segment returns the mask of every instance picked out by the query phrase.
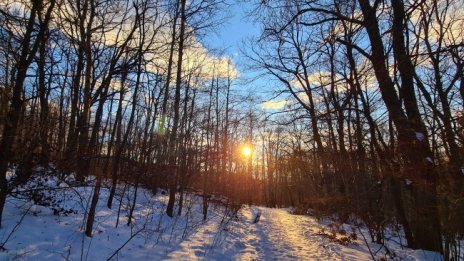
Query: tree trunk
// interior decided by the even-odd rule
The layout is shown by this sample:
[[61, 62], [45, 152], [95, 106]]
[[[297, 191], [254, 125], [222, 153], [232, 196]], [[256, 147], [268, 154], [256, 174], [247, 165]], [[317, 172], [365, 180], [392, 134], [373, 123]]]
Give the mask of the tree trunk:
[[174, 106], [174, 114], [173, 125], [170, 136], [169, 143], [169, 154], [168, 152], [169, 159], [168, 161], [172, 171], [170, 181], [170, 190], [168, 203], [167, 207], [166, 212], [169, 217], [173, 217], [173, 212], [174, 208], [175, 198], [177, 187], [177, 167], [175, 167], [177, 164], [177, 152], [176, 154], [177, 146], [177, 134], [179, 122], [179, 113], [180, 101], [182, 78], [182, 66], [184, 46], [185, 36], [186, 12], [186, 0], [181, 0], [181, 23], [180, 28], [178, 56], [177, 69], [176, 84]]
[[[13, 158], [14, 160], [14, 153], [12, 148], [16, 138], [19, 120], [23, 111], [23, 99], [22, 101], [24, 83], [27, 72], [39, 47], [40, 40], [48, 27], [48, 23], [51, 18], [51, 13], [55, 4], [55, 0], [50, 1], [50, 2], [42, 24], [41, 25], [34, 41], [31, 42], [34, 36], [33, 32], [35, 20], [38, 13], [43, 7], [43, 1], [34, 1], [31, 8], [24, 37], [23, 38], [21, 48], [21, 54], [16, 65], [16, 74], [14, 79], [13, 92], [12, 98], [9, 110], [7, 114], [6, 123], [4, 127], [0, 144], [0, 213], [2, 214], [6, 198], [9, 190], [6, 178], [6, 173], [8, 169], [8, 165]], [[2, 216], [0, 216], [0, 229], [2, 225]]]

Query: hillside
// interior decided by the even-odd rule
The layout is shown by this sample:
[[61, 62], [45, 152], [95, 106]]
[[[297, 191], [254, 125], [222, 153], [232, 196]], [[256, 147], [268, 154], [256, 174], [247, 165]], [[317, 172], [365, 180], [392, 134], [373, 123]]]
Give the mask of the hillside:
[[[292, 215], [290, 209], [273, 209], [265, 207], [242, 205], [236, 214], [233, 208], [228, 208], [227, 199], [216, 197], [210, 198], [209, 214], [206, 220], [202, 219], [202, 199], [198, 194], [187, 193], [184, 213], [171, 219], [165, 215], [165, 208], [168, 198], [163, 191], [157, 195], [153, 195], [151, 191], [139, 188], [132, 223], [128, 225], [128, 211], [133, 201], [135, 190], [133, 186], [118, 186], [117, 199], [122, 200], [122, 204], [116, 203], [114, 209], [108, 209], [105, 205], [108, 189], [102, 189], [92, 238], [86, 237], [83, 232], [83, 220], [92, 191], [91, 180], [88, 186], [70, 186], [71, 182], [60, 181], [55, 178], [42, 176], [34, 178], [27, 185], [20, 188], [7, 199], [5, 221], [0, 236], [3, 249], [0, 253], [0, 260], [198, 260], [372, 260], [370, 250], [376, 259], [389, 258], [396, 260], [438, 260], [440, 255], [430, 252], [419, 250], [402, 249], [398, 243], [403, 240], [392, 233], [388, 236], [384, 246], [372, 243], [366, 244], [367, 232], [362, 226], [339, 224], [329, 218], [319, 219], [309, 215]], [[120, 204], [119, 227], [115, 228]]]

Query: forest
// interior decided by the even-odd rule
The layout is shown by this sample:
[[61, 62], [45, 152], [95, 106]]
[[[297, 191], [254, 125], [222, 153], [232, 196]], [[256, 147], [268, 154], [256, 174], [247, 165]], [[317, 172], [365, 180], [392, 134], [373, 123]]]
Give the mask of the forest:
[[[131, 195], [126, 207], [128, 225], [134, 220], [139, 190], [166, 195], [165, 214], [171, 218], [185, 214], [194, 193], [204, 221], [212, 214], [211, 206], [219, 201], [236, 214], [245, 205], [293, 209], [294, 214], [305, 215], [309, 211], [319, 217], [335, 216], [341, 224], [356, 219], [366, 227], [370, 241], [383, 245], [390, 230], [398, 230], [405, 238], [404, 247], [439, 252], [443, 260], [463, 260], [464, 209], [464, 2], [460, 0], [277, 0], [270, 1], [191, 0], [1, 0], [0, 5], [0, 231], [5, 229], [8, 199], [20, 197], [40, 204], [44, 199], [41, 186], [27, 187], [38, 176], [48, 175], [58, 180], [70, 180], [69, 187], [90, 186], [91, 191], [85, 213], [79, 216], [83, 224], [81, 233], [90, 238], [94, 235], [100, 203], [119, 212], [125, 195]], [[226, 51], [209, 49], [204, 40], [219, 31], [227, 33], [227, 19], [234, 7], [245, 2], [248, 7], [246, 18], [259, 31], [258, 35], [242, 40], [239, 65]]]

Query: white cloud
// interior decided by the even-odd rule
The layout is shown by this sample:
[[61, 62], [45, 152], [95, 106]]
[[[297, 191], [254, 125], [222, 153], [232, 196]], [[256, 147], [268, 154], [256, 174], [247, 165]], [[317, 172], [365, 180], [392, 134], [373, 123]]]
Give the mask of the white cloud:
[[188, 73], [188, 72], [197, 71], [202, 79], [210, 79], [213, 77], [226, 78], [231, 77], [229, 78], [234, 79], [238, 77], [239, 73], [232, 62], [230, 56], [217, 56], [210, 54], [208, 50], [200, 43], [194, 39], [193, 39], [192, 43], [188, 46], [184, 52], [184, 59], [183, 70]]
[[262, 103], [261, 106], [263, 109], [272, 110], [278, 110], [283, 108], [287, 105], [291, 103], [290, 101], [286, 100], [280, 100], [276, 101], [270, 100], [272, 101], [267, 101]]

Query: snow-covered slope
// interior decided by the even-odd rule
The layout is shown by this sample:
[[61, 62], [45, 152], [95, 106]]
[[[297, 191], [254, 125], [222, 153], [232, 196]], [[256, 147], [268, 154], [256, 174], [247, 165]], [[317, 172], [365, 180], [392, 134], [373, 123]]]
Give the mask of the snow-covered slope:
[[[116, 260], [287, 260], [372, 260], [371, 254], [362, 236], [352, 237], [344, 246], [329, 236], [327, 222], [320, 222], [313, 217], [293, 215], [285, 209], [272, 209], [254, 206], [243, 206], [236, 217], [227, 213], [221, 204], [210, 204], [208, 220], [202, 221], [201, 198], [192, 194], [188, 194], [183, 214], [175, 218], [169, 218], [164, 213], [167, 197], [162, 195], [153, 196], [149, 191], [140, 189], [135, 210], [134, 221], [131, 225], [127, 225], [126, 209], [132, 198], [133, 189], [129, 187], [122, 199], [124, 204], [119, 219], [119, 227], [115, 228], [119, 201], [112, 210], [105, 207], [108, 190], [103, 188], [97, 212], [93, 238], [85, 237], [82, 231], [84, 214], [91, 194], [91, 187], [69, 188], [61, 184], [56, 186], [62, 188], [51, 195], [57, 204], [64, 208], [58, 214], [49, 207], [35, 205], [23, 199], [8, 198], [4, 216], [4, 226], [0, 231], [0, 244], [4, 244], [4, 251], [0, 251], [0, 260], [106, 260], [110, 258]], [[434, 253], [418, 250], [402, 249], [397, 245], [392, 244], [387, 247], [394, 252], [397, 260], [439, 260], [439, 256]], [[379, 259], [385, 256], [385, 248], [375, 244], [369, 244], [372, 253]], [[119, 196], [124, 190], [120, 187]]]

